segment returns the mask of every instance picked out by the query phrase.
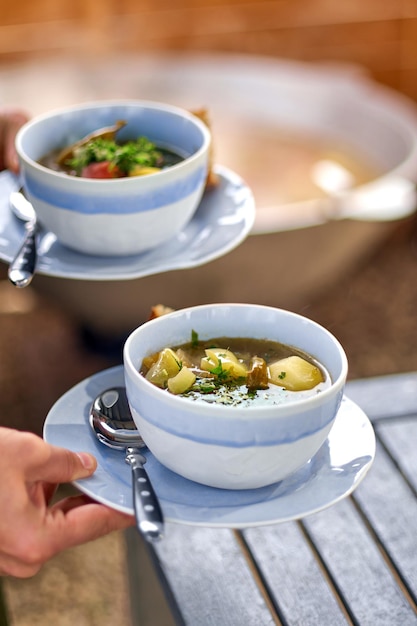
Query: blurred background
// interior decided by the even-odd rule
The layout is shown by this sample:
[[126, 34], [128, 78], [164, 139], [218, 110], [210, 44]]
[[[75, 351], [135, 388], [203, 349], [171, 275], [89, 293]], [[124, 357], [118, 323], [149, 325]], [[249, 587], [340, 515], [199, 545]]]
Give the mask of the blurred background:
[[311, 62], [333, 60], [362, 65], [370, 71], [375, 79], [412, 97], [417, 99], [416, 6], [414, 0], [388, 0], [382, 4], [376, 0], [365, 2], [353, 0], [334, 3], [327, 0], [310, 0], [242, 2], [238, 0], [139, 1], [127, 0], [112, 1], [108, 0], [94, 1], [39, 0], [35, 3], [22, 0], [15, 3], [1, 2], [0, 59], [3, 63], [32, 61], [64, 55], [79, 59], [100, 58], [122, 53], [140, 53], [152, 51], [219, 51], [268, 55]]
[[[413, 195], [407, 197], [406, 211], [387, 219], [317, 217], [317, 199], [324, 199], [303, 177], [306, 170], [338, 152], [337, 163], [357, 177], [354, 186], [380, 178], [407, 160], [407, 178], [414, 192], [417, 172], [412, 158], [417, 120], [417, 3], [413, 0], [338, 0], [279, 0], [275, 1], [205, 0], [118, 0], [47, 0], [0, 2], [0, 104], [22, 106], [32, 115], [55, 107], [93, 99], [130, 97], [159, 99], [192, 108], [208, 107], [211, 118], [216, 161], [242, 175], [254, 192], [259, 221], [247, 241], [229, 255], [200, 268], [118, 283], [65, 280], [38, 275], [28, 289], [18, 291], [7, 282], [7, 263], [0, 263], [0, 392], [4, 403], [0, 424], [40, 432], [48, 410], [65, 391], [85, 377], [121, 361], [121, 344], [127, 332], [146, 318], [151, 306], [160, 302], [175, 307], [206, 301], [237, 299], [293, 308], [325, 325], [337, 335], [348, 353], [351, 378], [417, 369], [417, 351], [412, 340], [417, 334], [415, 277], [417, 268], [416, 235]], [[43, 624], [101, 626], [131, 624], [123, 535], [117, 534], [54, 558], [32, 581], [3, 581], [10, 623], [16, 626]], [[149, 578], [135, 624], [160, 626], [171, 623], [155, 579]], [[273, 120], [273, 111], [280, 111], [281, 85], [291, 86], [287, 109], [297, 110], [299, 128], [288, 133], [281, 116]], [[383, 129], [366, 138], [370, 106], [383, 104], [381, 113], [370, 117]], [[348, 119], [342, 143], [336, 130]], [[305, 118], [312, 122], [304, 136], [301, 131]], [[360, 127], [359, 138], [347, 145], [346, 136], [354, 137]], [[310, 200], [314, 200], [313, 219], [310, 224]], [[288, 227], [288, 216], [301, 215]], [[362, 147], [364, 141], [373, 147], [371, 153]], [[309, 83], [311, 100], [303, 91]], [[385, 139], [373, 145], [374, 135]]]

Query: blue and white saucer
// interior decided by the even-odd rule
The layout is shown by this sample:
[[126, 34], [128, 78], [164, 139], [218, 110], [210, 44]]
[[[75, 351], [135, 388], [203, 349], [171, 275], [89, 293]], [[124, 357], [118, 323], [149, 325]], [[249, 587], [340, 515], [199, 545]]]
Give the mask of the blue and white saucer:
[[[149, 451], [143, 452], [147, 458], [146, 468], [159, 498], [167, 521], [200, 526], [238, 528], [251, 527], [298, 519], [328, 507], [350, 494], [362, 480], [372, 464], [375, 454], [375, 435], [369, 419], [357, 405], [345, 397], [328, 438], [316, 455], [299, 470], [286, 479], [271, 486], [250, 490], [223, 490], [205, 486], [185, 479], [162, 466]], [[130, 467], [124, 462], [124, 453], [112, 450], [99, 443], [90, 428], [88, 418], [91, 405], [96, 396], [106, 388], [124, 384], [123, 367], [119, 366], [99, 373], [81, 382], [64, 394], [54, 405], [47, 416], [44, 427], [44, 439], [50, 443], [77, 451], [93, 452], [98, 461], [98, 468], [93, 476], [75, 483], [80, 490], [94, 499], [110, 507], [133, 514]]]
[[[199, 207], [192, 219], [181, 232], [163, 245], [142, 254], [125, 257], [105, 257], [81, 254], [60, 244], [52, 233], [42, 230], [39, 237], [37, 273], [66, 278], [88, 280], [125, 280], [139, 278], [172, 270], [196, 267], [221, 257], [235, 248], [247, 237], [253, 225], [255, 217], [255, 205], [252, 191], [238, 175], [223, 166], [214, 167], [219, 179], [219, 185], [205, 192]], [[21, 244], [24, 234], [24, 225], [12, 214], [9, 204], [10, 193], [19, 187], [19, 179], [9, 172], [5, 171], [0, 174], [0, 259], [10, 263]]]

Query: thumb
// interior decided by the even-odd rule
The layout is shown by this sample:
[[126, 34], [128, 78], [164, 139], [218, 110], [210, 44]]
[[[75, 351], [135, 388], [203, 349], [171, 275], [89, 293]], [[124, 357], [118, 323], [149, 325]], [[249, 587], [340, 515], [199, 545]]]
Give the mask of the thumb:
[[85, 452], [80, 452], [76, 453], [64, 448], [48, 445], [48, 454], [46, 458], [38, 460], [37, 466], [31, 474], [31, 479], [35, 479], [58, 484], [72, 481], [81, 478], [85, 478], [93, 474], [97, 466], [97, 462], [94, 456]]
[[27, 122], [29, 118], [25, 112], [18, 110], [14, 110], [5, 113], [6, 123], [4, 142], [5, 142], [4, 148], [5, 156], [4, 155], [5, 162], [5, 166], [13, 172], [17, 173], [19, 169], [19, 162], [15, 146], [15, 140], [17, 132], [23, 124]]

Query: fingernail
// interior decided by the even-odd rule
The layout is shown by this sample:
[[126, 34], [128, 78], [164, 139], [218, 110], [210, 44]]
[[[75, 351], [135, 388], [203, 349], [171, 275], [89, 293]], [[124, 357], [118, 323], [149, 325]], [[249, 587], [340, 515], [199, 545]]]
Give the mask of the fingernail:
[[92, 470], [95, 466], [95, 460], [93, 456], [87, 453], [79, 452], [81, 453], [77, 453], [77, 455], [80, 459], [83, 466], [86, 470]]

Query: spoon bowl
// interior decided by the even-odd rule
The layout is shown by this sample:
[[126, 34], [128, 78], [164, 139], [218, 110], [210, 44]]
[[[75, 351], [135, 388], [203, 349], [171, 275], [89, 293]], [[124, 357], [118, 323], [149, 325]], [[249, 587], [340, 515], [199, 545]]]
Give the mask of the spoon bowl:
[[158, 541], [162, 538], [164, 525], [163, 514], [158, 500], [144, 466], [146, 458], [138, 451], [146, 445], [136, 427], [131, 414], [124, 387], [114, 387], [101, 392], [94, 401], [90, 409], [89, 422], [98, 440], [105, 445], [113, 449], [126, 451], [126, 462], [131, 466], [132, 474], [133, 501], [138, 530], [142, 533], [146, 540], [150, 542]]
[[146, 446], [132, 418], [129, 407], [125, 390], [123, 387], [116, 387], [103, 392], [95, 399], [90, 412], [90, 424], [95, 432], [98, 439], [106, 445], [115, 449], [124, 449], [127, 447], [135, 447], [140, 448]]

